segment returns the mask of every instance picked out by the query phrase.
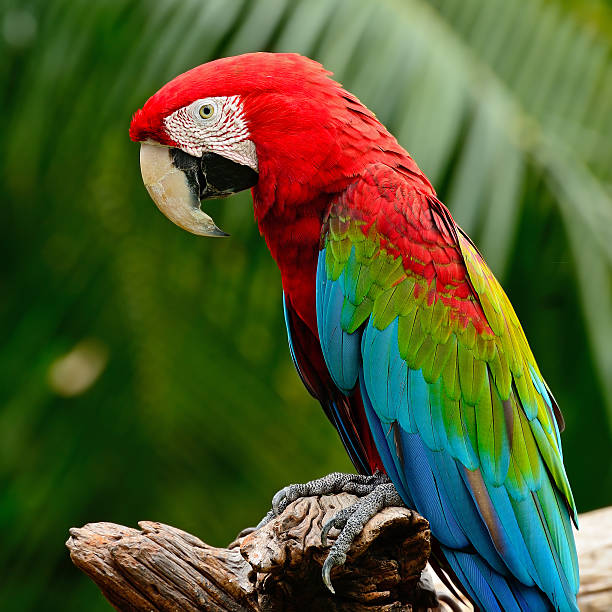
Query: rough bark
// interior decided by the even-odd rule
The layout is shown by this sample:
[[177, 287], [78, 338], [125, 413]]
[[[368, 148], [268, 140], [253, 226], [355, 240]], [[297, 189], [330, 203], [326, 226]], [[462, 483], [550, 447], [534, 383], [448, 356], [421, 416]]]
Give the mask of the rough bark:
[[430, 551], [430, 535], [427, 520], [404, 508], [387, 508], [371, 519], [353, 545], [344, 566], [332, 570], [332, 579], [337, 595], [333, 596], [324, 586], [321, 577], [321, 568], [334, 537], [334, 531], [329, 535], [327, 548], [321, 545], [321, 526], [340, 509], [356, 501], [357, 497], [344, 493], [339, 495], [303, 498], [291, 504], [281, 515], [259, 530], [239, 536], [228, 548], [213, 548], [194, 536], [173, 527], [153, 522], [141, 522], [139, 530], [108, 523], [96, 523], [72, 529], [67, 544], [73, 562], [96, 582], [104, 595], [117, 610], [156, 612], [212, 610], [217, 611], [320, 610], [365, 612], [420, 609], [436, 606], [434, 593], [420, 579]]
[[580, 529], [576, 534], [576, 540], [580, 571], [580, 579], [581, 583], [578, 604], [581, 612], [595, 612], [612, 610], [612, 506], [580, 515], [579, 520]]
[[[335, 569], [331, 576], [338, 595], [333, 596], [323, 587], [320, 569], [329, 549], [320, 543], [321, 526], [336, 512], [357, 500], [354, 496], [344, 493], [339, 495], [300, 499], [292, 504], [277, 518], [261, 529], [240, 536], [227, 548], [214, 548], [182, 530], [155, 522], [141, 522], [139, 530], [108, 523], [97, 523], [70, 530], [71, 536], [67, 543], [73, 562], [92, 578], [116, 609], [127, 612], [228, 611], [321, 610], [363, 612], [426, 609], [436, 605], [430, 585], [420, 579], [430, 548], [430, 535], [426, 519], [404, 508], [388, 508], [373, 518], [353, 545], [344, 567]], [[581, 515], [576, 539], [581, 576], [578, 604], [582, 612], [612, 611], [612, 511], [611, 507]], [[434, 586], [443, 601], [440, 608], [465, 611], [474, 609], [467, 602], [456, 599], [434, 578]], [[329, 545], [335, 540], [331, 531]]]

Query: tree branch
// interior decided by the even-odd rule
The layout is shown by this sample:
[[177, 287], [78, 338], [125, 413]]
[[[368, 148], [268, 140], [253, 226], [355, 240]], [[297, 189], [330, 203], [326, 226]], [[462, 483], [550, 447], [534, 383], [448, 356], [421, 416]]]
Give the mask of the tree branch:
[[[442, 608], [465, 611], [473, 609], [464, 601], [459, 603], [438, 580], [428, 584], [425, 574], [421, 576], [430, 551], [430, 535], [427, 520], [405, 508], [387, 508], [373, 518], [354, 542], [344, 566], [334, 569], [331, 576], [338, 595], [332, 596], [322, 583], [321, 568], [329, 549], [321, 544], [321, 526], [338, 511], [356, 501], [356, 497], [343, 492], [341, 495], [303, 498], [291, 504], [281, 515], [259, 530], [246, 530], [227, 548], [216, 548], [181, 530], [156, 522], [141, 522], [139, 530], [108, 523], [93, 523], [79, 529], [73, 528], [67, 544], [73, 563], [92, 578], [115, 608], [125, 612], [224, 611], [326, 610], [335, 611], [376, 612], [433, 608], [436, 604], [433, 586], [443, 602]], [[583, 612], [612, 610], [612, 511], [611, 507], [580, 515], [580, 530], [576, 535], [581, 577], [578, 605]], [[333, 531], [328, 540], [334, 543]]]
[[[97, 523], [71, 530], [67, 544], [73, 562], [96, 582], [104, 595], [117, 610], [156, 612], [213, 610], [218, 611], [257, 611], [303, 609], [362, 612], [401, 610], [432, 607], [436, 605], [434, 593], [420, 579], [430, 551], [430, 535], [427, 520], [405, 508], [387, 508], [369, 521], [361, 535], [354, 542], [344, 566], [334, 569], [331, 576], [338, 595], [334, 596], [325, 588], [321, 578], [321, 568], [329, 549], [321, 544], [321, 526], [338, 511], [356, 501], [356, 497], [343, 493], [339, 495], [303, 498], [292, 503], [281, 515], [259, 530], [240, 535], [228, 548], [213, 548], [194, 536], [173, 527], [153, 522], [141, 522], [139, 530], [108, 523]], [[334, 543], [333, 531], [328, 539]]]

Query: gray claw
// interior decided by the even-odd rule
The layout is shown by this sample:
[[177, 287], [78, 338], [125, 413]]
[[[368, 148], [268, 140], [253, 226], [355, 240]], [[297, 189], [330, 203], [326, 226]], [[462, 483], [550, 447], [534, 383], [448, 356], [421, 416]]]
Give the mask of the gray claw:
[[321, 541], [323, 546], [327, 546], [327, 536], [330, 530], [334, 528], [341, 530], [345, 527], [350, 517], [355, 511], [359, 503], [356, 503], [339, 511], [329, 520], [323, 525], [321, 533]]
[[346, 560], [346, 555], [343, 554], [335, 555], [331, 553], [326, 559], [323, 565], [322, 570], [322, 578], [324, 583], [331, 593], [335, 595], [335, 590], [331, 582], [331, 571], [333, 567], [343, 565]]
[[329, 532], [334, 525], [333, 524], [334, 522], [333, 517], [332, 519], [326, 522], [323, 526], [321, 532], [321, 542], [324, 547], [328, 546], [327, 545], [327, 536]]
[[286, 502], [290, 487], [290, 485], [278, 491], [274, 496], [271, 503], [272, 507], [272, 511], [277, 515], [281, 514], [285, 507], [280, 508], [284, 501], [285, 502], [284, 506], [288, 505]]

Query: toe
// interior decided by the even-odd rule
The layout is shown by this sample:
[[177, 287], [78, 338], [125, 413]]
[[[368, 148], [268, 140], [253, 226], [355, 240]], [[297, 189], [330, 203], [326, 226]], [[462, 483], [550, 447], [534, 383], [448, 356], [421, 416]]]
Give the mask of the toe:
[[327, 546], [327, 536], [330, 530], [333, 528], [341, 530], [345, 527], [350, 517], [354, 512], [358, 504], [354, 504], [339, 511], [323, 525], [321, 533], [321, 541], [323, 546]]

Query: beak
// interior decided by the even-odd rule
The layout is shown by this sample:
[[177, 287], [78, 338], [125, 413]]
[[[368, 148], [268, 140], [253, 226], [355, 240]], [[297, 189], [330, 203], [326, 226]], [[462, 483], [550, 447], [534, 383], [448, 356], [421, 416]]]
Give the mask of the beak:
[[206, 178], [199, 158], [193, 157], [179, 150], [143, 142], [140, 152], [140, 163], [143, 182], [149, 194], [161, 212], [176, 225], [194, 234], [202, 236], [222, 237], [228, 235], [216, 226], [212, 218], [200, 209], [200, 197], [228, 195], [209, 193]]

